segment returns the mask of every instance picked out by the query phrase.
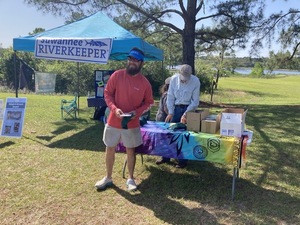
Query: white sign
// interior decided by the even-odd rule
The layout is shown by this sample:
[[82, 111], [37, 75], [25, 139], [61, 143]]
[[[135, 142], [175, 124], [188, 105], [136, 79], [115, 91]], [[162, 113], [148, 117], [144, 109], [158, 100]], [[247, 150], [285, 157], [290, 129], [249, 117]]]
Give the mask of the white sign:
[[53, 93], [55, 92], [56, 74], [48, 73], [36, 72], [35, 75], [35, 92], [38, 93]]
[[88, 62], [95, 63], [106, 64], [109, 58], [111, 50], [112, 43], [112, 39], [108, 38], [104, 39], [84, 39], [74, 38], [70, 39], [66, 38], [53, 38], [41, 37], [36, 39], [35, 48], [35, 57], [39, 58], [43, 58], [57, 60], [63, 60], [81, 62]]
[[27, 98], [7, 98], [6, 102], [6, 106], [4, 114], [3, 122], [2, 123], [1, 136], [19, 138], [22, 136], [22, 132], [24, 123], [25, 112], [27, 100]]

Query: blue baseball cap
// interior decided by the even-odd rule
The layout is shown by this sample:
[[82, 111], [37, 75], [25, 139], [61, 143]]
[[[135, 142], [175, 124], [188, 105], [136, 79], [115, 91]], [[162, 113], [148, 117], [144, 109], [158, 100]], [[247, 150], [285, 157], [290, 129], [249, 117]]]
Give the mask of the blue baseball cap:
[[133, 57], [138, 60], [140, 61], [144, 61], [144, 55], [140, 52], [134, 49], [130, 51], [128, 56]]

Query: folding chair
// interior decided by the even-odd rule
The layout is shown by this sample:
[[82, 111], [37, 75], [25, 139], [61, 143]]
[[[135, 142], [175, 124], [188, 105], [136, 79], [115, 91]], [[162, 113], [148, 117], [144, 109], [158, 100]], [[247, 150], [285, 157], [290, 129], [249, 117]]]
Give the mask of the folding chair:
[[76, 119], [77, 117], [77, 113], [78, 109], [77, 104], [77, 96], [75, 96], [73, 100], [68, 100], [62, 99], [61, 102], [61, 118], [63, 119], [69, 117]]

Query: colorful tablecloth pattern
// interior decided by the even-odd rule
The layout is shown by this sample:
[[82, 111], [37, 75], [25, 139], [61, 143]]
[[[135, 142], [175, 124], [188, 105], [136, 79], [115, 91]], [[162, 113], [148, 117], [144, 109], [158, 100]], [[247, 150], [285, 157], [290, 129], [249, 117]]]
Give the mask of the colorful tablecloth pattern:
[[[136, 148], [137, 153], [160, 156], [166, 156], [164, 157], [183, 159], [206, 161], [232, 165], [237, 168], [240, 164], [240, 158], [242, 161], [242, 155], [245, 159], [245, 151], [246, 145], [241, 144], [243, 138], [229, 137], [212, 134], [191, 132], [192, 131], [178, 130], [174, 130], [170, 129], [171, 123], [148, 121], [141, 129], [144, 144]], [[122, 144], [118, 144], [116, 151], [119, 152], [125, 152], [125, 148]], [[243, 154], [239, 154], [242, 150]]]

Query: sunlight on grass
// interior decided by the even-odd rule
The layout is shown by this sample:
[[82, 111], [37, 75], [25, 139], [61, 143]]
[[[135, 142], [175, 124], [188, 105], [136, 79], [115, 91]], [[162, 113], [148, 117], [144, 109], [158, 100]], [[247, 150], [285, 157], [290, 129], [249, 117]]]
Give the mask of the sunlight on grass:
[[[244, 77], [231, 77], [221, 78], [219, 81], [218, 90], [214, 90], [213, 102], [221, 103], [234, 104], [246, 104], [250, 103], [255, 104], [281, 105], [300, 104], [299, 95], [300, 97], [300, 90], [299, 86], [300, 82], [300, 76], [282, 76], [282, 77], [271, 79], [264, 79]], [[199, 98], [206, 101], [210, 101], [210, 95], [204, 95]]]
[[[60, 99], [72, 99], [72, 96], [24, 94], [19, 93], [19, 97], [27, 97], [28, 104], [26, 110], [23, 138], [17, 139], [0, 137], [0, 168], [1, 172], [0, 187], [0, 224], [148, 224], [299, 224], [300, 179], [299, 174], [300, 144], [300, 99], [300, 76], [282, 76], [274, 79], [260, 79], [244, 77], [228, 77], [220, 79], [218, 90], [214, 91], [213, 102], [233, 106], [249, 108], [246, 118], [247, 128], [254, 132], [253, 140], [246, 152], [246, 166], [240, 170], [240, 179], [237, 180], [235, 201], [231, 201], [232, 170], [230, 166], [206, 162], [190, 161], [186, 169], [180, 170], [168, 164], [158, 166], [154, 163], [158, 157], [152, 156], [144, 156], [143, 165], [141, 158], [137, 157], [135, 176], [140, 189], [136, 194], [127, 193], [125, 181], [122, 176], [122, 168], [126, 154], [116, 154], [113, 178], [115, 187], [102, 192], [97, 192], [94, 187], [95, 182], [105, 175], [105, 147], [102, 141], [103, 123], [92, 119], [95, 108], [88, 108], [86, 98], [81, 96], [79, 118], [75, 120], [61, 119], [60, 110]], [[14, 93], [0, 93], [0, 98], [14, 97]], [[203, 93], [200, 100], [209, 102], [211, 96]], [[157, 105], [151, 109], [151, 119], [155, 118]], [[210, 110], [219, 112], [224, 109], [215, 107]]]

